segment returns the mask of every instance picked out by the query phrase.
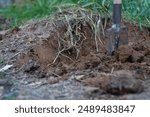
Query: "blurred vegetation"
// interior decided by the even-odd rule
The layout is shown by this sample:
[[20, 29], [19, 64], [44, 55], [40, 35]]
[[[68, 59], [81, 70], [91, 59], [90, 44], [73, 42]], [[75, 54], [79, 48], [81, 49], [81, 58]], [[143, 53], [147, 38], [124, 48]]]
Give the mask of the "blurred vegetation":
[[[68, 7], [79, 6], [92, 10], [92, 11], [110, 15], [112, 11], [112, 4], [113, 0], [25, 0], [25, 3], [21, 5], [15, 5], [15, 4], [9, 7], [5, 8], [0, 8], [0, 15], [2, 15], [9, 19], [11, 19], [12, 23], [12, 26], [16, 26], [19, 25], [19, 24], [31, 19], [36, 18], [44, 17], [54, 13], [58, 8], [63, 7]], [[145, 26], [150, 27], [150, 0], [123, 0], [123, 18], [131, 22], [137, 23], [141, 26]]]

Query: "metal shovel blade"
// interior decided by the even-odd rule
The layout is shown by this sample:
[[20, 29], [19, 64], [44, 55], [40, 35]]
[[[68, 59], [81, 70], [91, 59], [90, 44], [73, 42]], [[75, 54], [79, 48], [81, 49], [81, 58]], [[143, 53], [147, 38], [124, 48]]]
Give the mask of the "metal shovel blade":
[[112, 28], [108, 29], [106, 33], [107, 37], [106, 43], [107, 53], [108, 55], [112, 55], [117, 48], [122, 45], [127, 45], [128, 43], [128, 28], [125, 26], [121, 26], [119, 32], [116, 32], [115, 29]]
[[127, 27], [123, 26], [121, 26], [121, 12], [122, 4], [122, 0], [114, 0], [113, 9], [112, 23], [112, 27], [106, 31], [107, 39], [106, 43], [107, 49], [107, 51], [108, 55], [112, 55], [115, 50], [121, 45], [129, 44], [128, 43], [128, 31]]

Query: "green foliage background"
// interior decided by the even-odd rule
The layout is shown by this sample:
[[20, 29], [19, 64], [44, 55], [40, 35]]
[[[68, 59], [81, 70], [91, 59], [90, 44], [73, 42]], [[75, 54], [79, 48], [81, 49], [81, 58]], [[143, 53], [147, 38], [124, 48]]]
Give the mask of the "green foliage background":
[[[38, 18], [48, 16], [53, 13], [60, 7], [68, 7], [79, 6], [95, 11], [93, 12], [97, 12], [110, 15], [112, 11], [112, 8], [113, 0], [25, 0], [25, 4], [21, 5], [13, 5], [9, 7], [5, 8], [0, 8], [0, 15], [3, 15], [8, 18], [12, 20], [12, 26], [16, 26], [23, 22], [34, 18]], [[123, 17], [127, 20], [132, 22], [137, 23], [141, 26], [145, 26], [150, 27], [150, 0], [122, 0], [123, 2]]]

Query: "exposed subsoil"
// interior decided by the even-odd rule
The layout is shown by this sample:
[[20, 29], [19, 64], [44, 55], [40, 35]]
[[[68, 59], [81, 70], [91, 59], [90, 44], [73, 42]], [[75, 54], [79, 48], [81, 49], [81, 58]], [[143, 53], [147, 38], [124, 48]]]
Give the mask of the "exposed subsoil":
[[[104, 27], [99, 29], [99, 33], [95, 33], [91, 23], [86, 20], [92, 14], [77, 11], [74, 13], [65, 11], [65, 12], [56, 14], [52, 17], [43, 19], [39, 21], [30, 21], [25, 25], [11, 30], [4, 30], [0, 32], [0, 56], [4, 62], [0, 64], [0, 68], [4, 67], [7, 64], [13, 64], [13, 67], [1, 74], [0, 85], [0, 98], [3, 99], [150, 99], [150, 33], [148, 29], [143, 27], [142, 30], [136, 25], [123, 21], [122, 24], [128, 27], [128, 36], [129, 40], [128, 45], [123, 45], [118, 48], [112, 56], [106, 55], [106, 42], [107, 38], [104, 34], [105, 30], [110, 27], [110, 23], [109, 18], [106, 26], [104, 25], [107, 18], [102, 17], [100, 18], [101, 24], [97, 25], [100, 27]], [[99, 21], [99, 16], [95, 14], [91, 18], [95, 24]], [[79, 14], [80, 19], [77, 18]], [[73, 16], [76, 13], [77, 16]]]

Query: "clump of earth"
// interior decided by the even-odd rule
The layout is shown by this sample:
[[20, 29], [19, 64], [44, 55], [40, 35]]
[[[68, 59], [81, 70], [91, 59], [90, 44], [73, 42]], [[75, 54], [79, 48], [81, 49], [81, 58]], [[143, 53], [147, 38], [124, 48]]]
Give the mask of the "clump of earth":
[[24, 25], [11, 30], [4, 30], [0, 32], [0, 57], [2, 61], [0, 65], [0, 69], [6, 65], [14, 65], [9, 69], [1, 73], [0, 80], [0, 98], [3, 99], [150, 99], [150, 33], [148, 29], [143, 27], [142, 31], [136, 24], [130, 23], [126, 21], [122, 21], [122, 25], [128, 26], [128, 35], [129, 41], [128, 45], [123, 45], [118, 48], [112, 56], [107, 55], [106, 46], [107, 38], [105, 34], [106, 29], [110, 28], [111, 24], [110, 18], [99, 14], [95, 14], [81, 8], [77, 8], [72, 10], [70, 9], [60, 11], [48, 18], [44, 18], [40, 20], [30, 21]]

